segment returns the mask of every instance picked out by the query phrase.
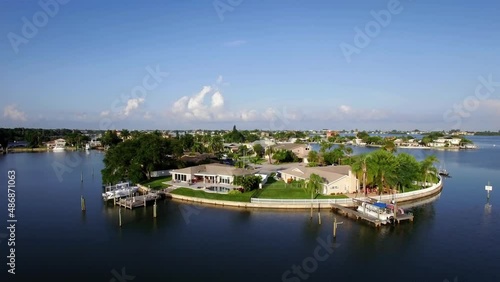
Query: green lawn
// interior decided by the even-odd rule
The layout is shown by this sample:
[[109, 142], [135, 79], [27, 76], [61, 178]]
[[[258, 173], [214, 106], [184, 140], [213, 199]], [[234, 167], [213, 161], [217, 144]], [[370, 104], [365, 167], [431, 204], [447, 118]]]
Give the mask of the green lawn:
[[207, 193], [203, 191], [194, 190], [189, 188], [177, 188], [170, 193], [174, 194], [200, 198], [218, 200], [233, 201], [246, 202], [250, 202], [250, 200], [255, 191], [246, 192], [241, 194], [232, 195], [224, 194], [211, 193]]
[[277, 181], [272, 178], [270, 178], [267, 183], [259, 194], [259, 198], [263, 198], [286, 199], [310, 199], [310, 195], [307, 194], [305, 190], [292, 184], [287, 184], [283, 181]]
[[171, 185], [161, 183], [164, 182], [169, 181], [171, 180], [171, 176], [164, 176], [166, 177], [152, 178], [151, 179], [140, 183], [140, 184], [146, 187], [150, 187], [152, 189], [158, 190], [166, 188], [170, 186]]
[[[310, 199], [310, 195], [302, 188], [299, 187], [295, 184], [287, 184], [283, 181], [277, 181], [273, 178], [269, 178], [268, 182], [263, 188], [256, 196], [259, 198], [289, 199]], [[348, 198], [346, 195], [317, 195], [316, 199], [337, 199]]]

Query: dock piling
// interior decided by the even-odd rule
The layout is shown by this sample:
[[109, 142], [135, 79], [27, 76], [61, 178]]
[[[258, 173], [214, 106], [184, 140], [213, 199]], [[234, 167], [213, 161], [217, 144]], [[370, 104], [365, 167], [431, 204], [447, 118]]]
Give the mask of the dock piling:
[[334, 216], [333, 229], [333, 238], [336, 238], [337, 225], [342, 224], [344, 223], [342, 222], [337, 222], [336, 216], [335, 218]]
[[121, 209], [121, 208], [120, 206], [119, 211], [119, 225], [121, 228], [122, 224]]
[[81, 182], [83, 182], [83, 169], [81, 172]]
[[156, 199], [153, 206], [153, 217], [156, 218], [157, 216], [157, 208]]
[[321, 225], [321, 218], [320, 207], [320, 203], [318, 203], [318, 217], [319, 225]]
[[85, 198], [82, 196], [81, 197], [81, 208], [82, 212], [85, 212], [86, 210]]

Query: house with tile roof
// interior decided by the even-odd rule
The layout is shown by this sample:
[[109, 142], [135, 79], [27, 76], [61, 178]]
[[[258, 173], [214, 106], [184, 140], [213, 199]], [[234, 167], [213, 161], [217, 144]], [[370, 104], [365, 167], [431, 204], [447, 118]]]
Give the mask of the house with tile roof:
[[322, 194], [327, 195], [341, 193], [354, 193], [358, 190], [359, 182], [351, 167], [347, 165], [343, 165], [339, 166], [310, 167], [296, 166], [280, 171], [281, 177], [284, 181], [288, 182], [302, 180], [308, 180], [312, 174], [318, 174], [323, 180], [323, 185]]

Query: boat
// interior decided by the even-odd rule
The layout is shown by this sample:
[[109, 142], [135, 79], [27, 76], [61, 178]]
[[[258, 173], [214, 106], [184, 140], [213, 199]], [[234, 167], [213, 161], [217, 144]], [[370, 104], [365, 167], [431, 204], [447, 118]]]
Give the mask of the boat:
[[[383, 203], [384, 202], [377, 202], [373, 203], [369, 202], [362, 202], [360, 206], [358, 206], [357, 211], [361, 213], [376, 219], [380, 220], [382, 224], [388, 224], [386, 223], [392, 224], [395, 220], [395, 216], [394, 211], [395, 205]], [[406, 213], [402, 208], [398, 208], [397, 213], [402, 214]]]
[[85, 150], [89, 150], [90, 149], [90, 145], [88, 144], [89, 143], [85, 144]]
[[105, 201], [122, 198], [132, 195], [138, 191], [139, 187], [137, 186], [131, 186], [130, 182], [122, 182], [124, 183], [119, 183], [113, 186], [109, 186], [105, 188], [106, 192], [102, 193], [102, 194], [104, 201]]
[[438, 173], [440, 174], [438, 175], [445, 176], [449, 176], [449, 172], [445, 169], [440, 169]]

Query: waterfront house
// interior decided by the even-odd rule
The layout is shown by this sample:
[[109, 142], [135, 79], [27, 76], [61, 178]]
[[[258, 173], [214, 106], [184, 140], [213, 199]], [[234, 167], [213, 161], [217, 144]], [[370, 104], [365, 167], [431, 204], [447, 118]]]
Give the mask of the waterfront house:
[[60, 139], [53, 140], [46, 143], [47, 147], [47, 149], [52, 150], [55, 148], [64, 148], [66, 144], [66, 143], [65, 139], [59, 138]]
[[203, 165], [193, 166], [180, 169], [172, 170], [170, 172], [172, 176], [172, 180], [176, 182], [182, 182], [190, 184], [192, 183], [229, 184], [233, 184], [234, 176], [254, 175], [257, 171], [252, 169], [244, 169], [222, 164], [205, 164]]
[[298, 159], [302, 160], [307, 159], [308, 155], [311, 150], [311, 146], [307, 144], [295, 143], [281, 143], [283, 144], [279, 144], [272, 146], [273, 151], [275, 152], [279, 150], [288, 150], [295, 154], [296, 155]]
[[343, 165], [339, 166], [311, 167], [299, 167], [299, 166], [290, 168], [280, 171], [281, 177], [284, 181], [288, 182], [302, 180], [308, 180], [312, 174], [318, 174], [323, 180], [323, 188], [321, 193], [327, 195], [339, 193], [353, 193], [357, 191], [359, 186], [359, 182], [356, 176], [352, 171], [351, 167], [347, 165]]

